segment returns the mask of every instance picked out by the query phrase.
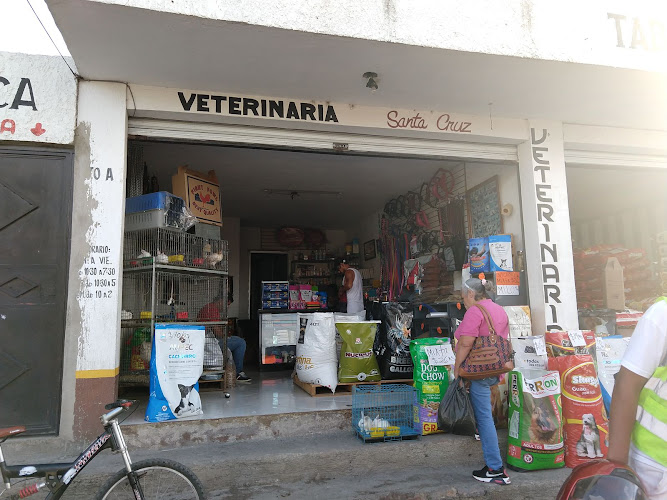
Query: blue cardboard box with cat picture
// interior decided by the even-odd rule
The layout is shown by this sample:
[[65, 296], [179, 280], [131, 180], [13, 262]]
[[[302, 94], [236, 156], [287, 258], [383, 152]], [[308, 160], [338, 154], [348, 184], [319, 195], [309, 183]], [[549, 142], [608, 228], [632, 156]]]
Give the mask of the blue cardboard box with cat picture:
[[145, 419], [149, 422], [159, 422], [203, 414], [198, 381], [203, 372], [203, 365], [205, 338], [205, 325], [162, 324], [158, 323], [155, 327], [155, 332], [152, 344], [150, 366], [150, 394]]
[[489, 258], [489, 267], [491, 272], [500, 271], [509, 272], [513, 271], [512, 246], [512, 234], [500, 234], [498, 235], [493, 235], [488, 237]]

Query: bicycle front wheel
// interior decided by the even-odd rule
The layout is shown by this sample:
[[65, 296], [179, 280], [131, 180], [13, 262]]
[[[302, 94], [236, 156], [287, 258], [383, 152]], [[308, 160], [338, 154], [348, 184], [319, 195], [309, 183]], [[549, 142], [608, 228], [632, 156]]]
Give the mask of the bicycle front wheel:
[[[136, 473], [144, 495], [144, 500], [201, 500], [205, 499], [203, 486], [195, 474], [189, 469], [180, 463], [164, 459], [148, 459], [133, 464], [133, 469]], [[134, 500], [134, 495], [127, 476], [127, 472], [124, 468], [118, 472], [103, 485], [97, 495], [96, 500]]]

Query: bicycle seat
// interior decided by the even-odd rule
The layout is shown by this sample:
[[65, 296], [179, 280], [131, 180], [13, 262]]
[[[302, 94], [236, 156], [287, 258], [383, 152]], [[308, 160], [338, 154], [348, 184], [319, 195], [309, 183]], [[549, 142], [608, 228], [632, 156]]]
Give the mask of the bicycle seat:
[[105, 409], [108, 410], [112, 410], [119, 407], [129, 408], [130, 407], [137, 402], [135, 400], [119, 399], [112, 403], [110, 403], [105, 405]]
[[2, 439], [17, 435], [22, 433], [26, 431], [26, 428], [23, 426], [16, 426], [12, 427], [4, 428], [0, 429], [0, 439]]

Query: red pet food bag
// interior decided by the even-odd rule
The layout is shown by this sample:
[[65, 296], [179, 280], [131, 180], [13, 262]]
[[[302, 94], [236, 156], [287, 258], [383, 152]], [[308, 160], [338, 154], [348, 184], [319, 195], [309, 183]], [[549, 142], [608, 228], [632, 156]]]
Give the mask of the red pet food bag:
[[571, 468], [595, 459], [606, 457], [608, 445], [608, 424], [596, 371], [593, 362], [593, 358], [589, 355], [568, 355], [548, 359], [549, 370], [557, 370], [561, 378], [563, 427], [565, 447], [565, 465]]

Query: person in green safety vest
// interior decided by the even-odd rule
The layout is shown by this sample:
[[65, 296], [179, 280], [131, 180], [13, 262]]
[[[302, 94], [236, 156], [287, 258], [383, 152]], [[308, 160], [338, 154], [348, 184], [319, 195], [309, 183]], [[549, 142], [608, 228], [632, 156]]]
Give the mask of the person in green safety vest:
[[615, 381], [610, 413], [610, 441], [607, 459], [630, 465], [640, 478], [650, 499], [667, 499], [667, 297], [663, 297], [649, 308], [640, 320], [630, 340]]

